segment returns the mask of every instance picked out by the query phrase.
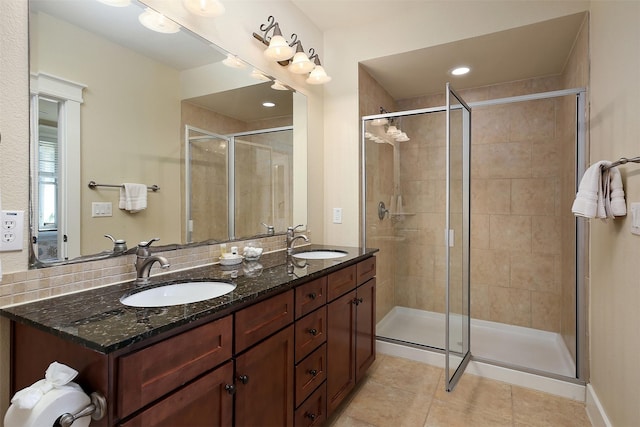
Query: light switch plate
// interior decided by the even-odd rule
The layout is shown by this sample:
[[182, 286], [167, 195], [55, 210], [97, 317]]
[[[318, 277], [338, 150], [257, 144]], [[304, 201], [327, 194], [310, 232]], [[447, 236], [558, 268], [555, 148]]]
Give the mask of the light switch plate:
[[341, 224], [342, 222], [342, 208], [333, 208], [333, 223], [336, 224]]
[[112, 202], [92, 202], [92, 217], [112, 217]]
[[640, 235], [640, 203], [630, 203], [631, 219], [631, 233], [633, 234]]

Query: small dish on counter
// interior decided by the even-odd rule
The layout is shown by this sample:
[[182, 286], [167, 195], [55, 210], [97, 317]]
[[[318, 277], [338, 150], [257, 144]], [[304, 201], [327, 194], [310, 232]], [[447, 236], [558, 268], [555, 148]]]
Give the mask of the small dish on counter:
[[243, 262], [244, 256], [240, 255], [225, 254], [219, 258], [220, 262], [221, 265], [225, 266], [229, 266], [239, 264]]

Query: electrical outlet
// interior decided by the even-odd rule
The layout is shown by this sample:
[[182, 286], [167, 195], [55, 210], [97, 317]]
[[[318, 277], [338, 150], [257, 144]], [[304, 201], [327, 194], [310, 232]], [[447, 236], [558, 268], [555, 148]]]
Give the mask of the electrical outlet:
[[333, 208], [333, 223], [336, 224], [341, 224], [342, 222], [342, 208]]
[[0, 225], [0, 251], [18, 251], [23, 249], [23, 235], [24, 211], [13, 211], [3, 210], [1, 212]]

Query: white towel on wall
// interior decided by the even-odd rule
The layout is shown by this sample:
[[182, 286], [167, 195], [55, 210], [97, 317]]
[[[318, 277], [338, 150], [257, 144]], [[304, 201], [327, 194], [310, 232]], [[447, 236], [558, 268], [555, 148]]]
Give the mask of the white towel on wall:
[[580, 182], [578, 191], [572, 207], [572, 212], [577, 216], [589, 218], [612, 218], [626, 215], [626, 206], [620, 173], [616, 167], [610, 168], [603, 170], [603, 167], [608, 167], [612, 163], [608, 161], [599, 161], [590, 166], [585, 172]]
[[120, 190], [119, 207], [120, 209], [129, 211], [131, 213], [135, 213], [147, 208], [147, 186], [143, 184], [131, 183], [124, 183]]

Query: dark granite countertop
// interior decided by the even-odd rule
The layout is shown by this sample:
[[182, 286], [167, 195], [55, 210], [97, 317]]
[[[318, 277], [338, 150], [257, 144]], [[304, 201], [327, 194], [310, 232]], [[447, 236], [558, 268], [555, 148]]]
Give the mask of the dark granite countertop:
[[[359, 261], [374, 254], [377, 249], [313, 245], [297, 248], [297, 251], [335, 249], [347, 252], [346, 256], [334, 259], [314, 260], [292, 259], [283, 251], [265, 254], [255, 263], [244, 262], [234, 267], [225, 267], [215, 264], [152, 277], [150, 283], [143, 288], [136, 286], [132, 282], [122, 283], [0, 309], [0, 315], [59, 336], [97, 351], [107, 354], [168, 331], [179, 326], [207, 318], [213, 320], [243, 307]], [[163, 284], [184, 282], [195, 280], [221, 280], [236, 283], [235, 291], [220, 297], [194, 303], [154, 308], [140, 308], [125, 306], [119, 301], [123, 295]], [[232, 279], [230, 273], [232, 269], [238, 271], [238, 278]]]

